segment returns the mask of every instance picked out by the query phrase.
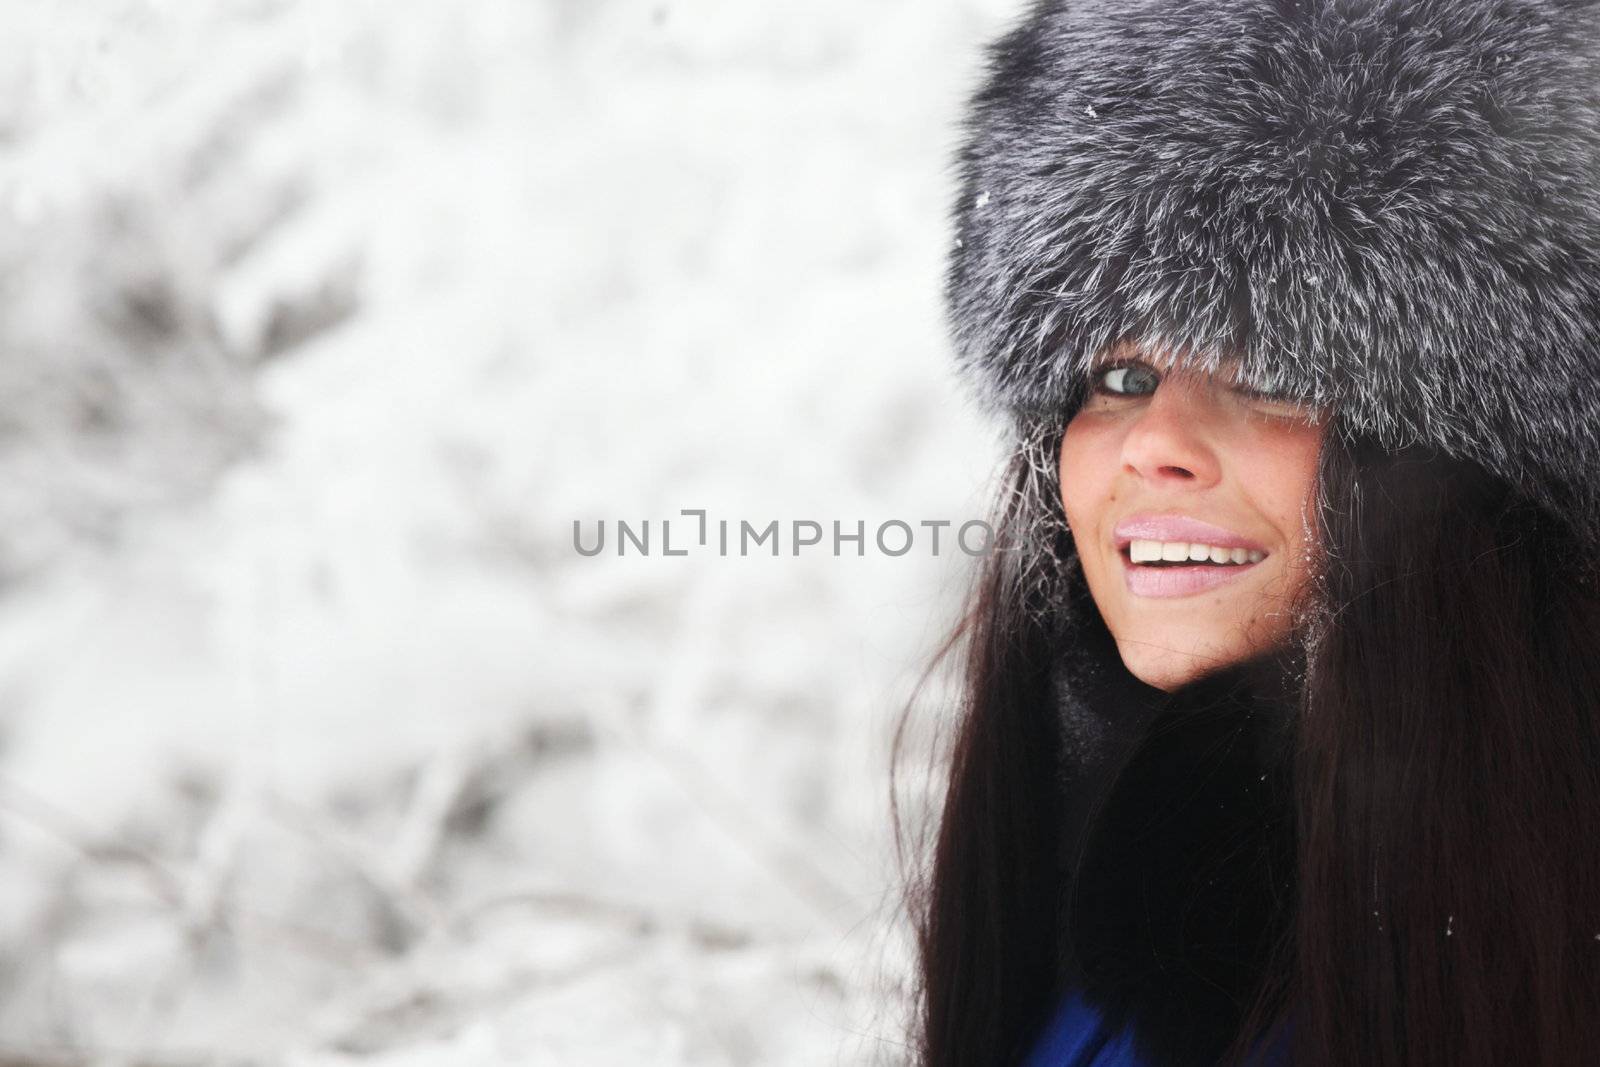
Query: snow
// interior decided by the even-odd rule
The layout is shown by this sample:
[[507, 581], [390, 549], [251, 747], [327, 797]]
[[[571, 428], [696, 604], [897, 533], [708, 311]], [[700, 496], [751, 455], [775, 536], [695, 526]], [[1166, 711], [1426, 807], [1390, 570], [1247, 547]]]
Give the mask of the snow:
[[[983, 518], [999, 442], [954, 382], [940, 306], [956, 116], [988, 40], [1019, 8], [1011, 2], [480, 2], [257, 0], [21, 0], [7, 9], [0, 159], [0, 333], [11, 353], [0, 379], [0, 954], [0, 1052], [45, 1061], [420, 1065], [897, 1063], [909, 957], [891, 854], [887, 769], [893, 720], [949, 623], [972, 559], [929, 551], [921, 521]], [[583, 557], [572, 548], [572, 522], [677, 520], [685, 507], [730, 520], [866, 524], [867, 551]], [[896, 519], [918, 531], [904, 556], [876, 551], [871, 532]]]

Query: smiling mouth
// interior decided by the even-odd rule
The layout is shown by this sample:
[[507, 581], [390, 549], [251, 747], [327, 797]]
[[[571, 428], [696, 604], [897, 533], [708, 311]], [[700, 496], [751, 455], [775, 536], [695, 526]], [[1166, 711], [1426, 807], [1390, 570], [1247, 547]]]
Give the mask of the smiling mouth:
[[1177, 569], [1190, 568], [1199, 569], [1212, 568], [1218, 570], [1246, 570], [1265, 559], [1271, 553], [1260, 553], [1261, 559], [1246, 559], [1239, 562], [1229, 561], [1221, 562], [1211, 559], [1196, 560], [1192, 559], [1180, 560], [1167, 560], [1163, 559], [1134, 562], [1131, 557], [1131, 543], [1123, 546], [1117, 551], [1125, 565], [1131, 567], [1155, 569]]

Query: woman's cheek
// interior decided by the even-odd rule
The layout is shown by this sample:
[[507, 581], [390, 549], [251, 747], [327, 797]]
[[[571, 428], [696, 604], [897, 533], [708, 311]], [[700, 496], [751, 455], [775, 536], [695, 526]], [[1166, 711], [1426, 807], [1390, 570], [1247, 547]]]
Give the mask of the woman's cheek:
[[1087, 516], [1083, 514], [1089, 502], [1096, 499], [1095, 482], [1097, 472], [1101, 472], [1105, 465], [1098, 457], [1104, 449], [1102, 433], [1098, 435], [1090, 420], [1079, 414], [1068, 426], [1062, 440], [1059, 467], [1059, 481], [1068, 522], [1075, 530], [1086, 524]]

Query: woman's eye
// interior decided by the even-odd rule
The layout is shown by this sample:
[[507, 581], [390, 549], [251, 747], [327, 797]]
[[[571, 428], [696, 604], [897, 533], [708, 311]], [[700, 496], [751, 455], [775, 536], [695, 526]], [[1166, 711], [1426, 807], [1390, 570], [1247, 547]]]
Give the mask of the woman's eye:
[[[1104, 394], [1119, 396], [1145, 395], [1147, 391], [1152, 391], [1159, 382], [1159, 378], [1153, 370], [1145, 365], [1135, 363], [1115, 366], [1100, 370], [1095, 377], [1095, 391]], [[1148, 382], [1148, 390], [1140, 386], [1141, 381]]]
[[[1101, 368], [1092, 374], [1092, 393], [1108, 397], [1135, 398], [1149, 396], [1161, 382], [1161, 375], [1156, 369], [1141, 361], [1136, 360]], [[1261, 391], [1242, 385], [1230, 386], [1231, 391], [1248, 403], [1266, 406], [1295, 417], [1304, 417], [1311, 409], [1288, 392]]]

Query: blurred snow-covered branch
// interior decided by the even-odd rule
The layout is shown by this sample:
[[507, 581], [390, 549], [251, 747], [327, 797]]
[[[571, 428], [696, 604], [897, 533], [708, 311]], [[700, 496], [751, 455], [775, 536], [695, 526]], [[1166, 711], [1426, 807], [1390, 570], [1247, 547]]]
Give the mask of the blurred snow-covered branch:
[[0, 1064], [355, 1064], [793, 1064], [901, 1061], [895, 1033], [907, 966], [887, 837], [887, 731], [950, 605], [959, 559], [577, 557], [567, 540], [573, 519], [674, 513], [684, 507], [793, 517], [959, 515], [989, 462], [983, 435], [947, 389], [938, 303], [950, 119], [985, 36], [1016, 6], [1008, 1], [484, 0], [466, 6], [430, 0], [17, 0], [0, 21], [0, 518]]

